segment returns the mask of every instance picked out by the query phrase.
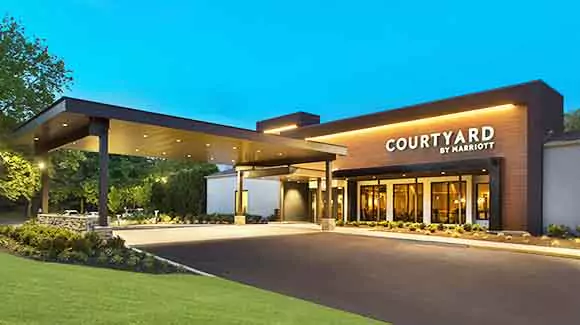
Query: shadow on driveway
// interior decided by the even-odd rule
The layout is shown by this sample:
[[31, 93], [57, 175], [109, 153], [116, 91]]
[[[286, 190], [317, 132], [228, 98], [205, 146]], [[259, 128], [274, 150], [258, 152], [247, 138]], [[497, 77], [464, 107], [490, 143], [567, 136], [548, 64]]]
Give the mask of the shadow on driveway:
[[579, 323], [580, 261], [523, 254], [458, 247], [443, 246], [388, 239], [352, 236], [329, 233], [309, 234], [143, 247], [148, 251], [218, 276], [374, 318], [392, 322], [396, 325], [467, 325], [509, 324], [514, 325], [575, 324]]

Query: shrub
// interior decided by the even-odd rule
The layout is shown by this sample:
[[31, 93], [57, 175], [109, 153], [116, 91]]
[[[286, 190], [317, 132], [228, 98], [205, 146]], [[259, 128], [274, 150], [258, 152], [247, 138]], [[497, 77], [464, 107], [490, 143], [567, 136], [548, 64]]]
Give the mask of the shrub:
[[446, 230], [446, 228], [444, 224], [440, 223], [438, 224], [437, 225], [437, 230], [442, 231]]
[[578, 236], [580, 236], [580, 225], [576, 226], [576, 231]]
[[430, 224], [428, 227], [428, 231], [431, 233], [435, 233], [438, 229], [438, 225], [436, 224]]
[[119, 265], [119, 266], [123, 264], [124, 260], [123, 256], [118, 254], [114, 254], [114, 255], [110, 257], [109, 262], [110, 264], [115, 265]]
[[452, 235], [453, 238], [459, 238], [460, 236], [460, 234], [456, 232], [453, 232]]
[[109, 259], [109, 258], [106, 253], [102, 252], [98, 255], [98, 256], [96, 260], [97, 264], [102, 265], [106, 265]]
[[385, 227], [389, 227], [389, 221], [381, 221], [377, 224], [379, 224], [379, 226]]
[[565, 237], [569, 235], [570, 233], [570, 229], [568, 226], [564, 225], [560, 225], [550, 224], [547, 229], [547, 234], [552, 237]]
[[134, 254], [130, 254], [128, 258], [126, 260], [126, 265], [132, 268], [138, 266], [141, 259], [140, 257]]
[[337, 226], [344, 226], [344, 221], [342, 220], [337, 220], [336, 225]]
[[396, 227], [399, 228], [403, 228], [405, 227], [405, 223], [402, 221], [397, 221], [396, 223]]
[[408, 227], [409, 231], [412, 231], [413, 232], [417, 230], [417, 228], [416, 224], [410, 224]]
[[87, 264], [89, 258], [87, 254], [81, 251], [71, 251], [69, 255], [70, 261], [77, 263], [83, 264]]
[[472, 225], [471, 226], [471, 231], [477, 232], [482, 230], [482, 227], [478, 224], [474, 224]]
[[357, 221], [353, 221], [352, 224], [352, 226], [357, 227], [359, 227], [360, 223]]
[[368, 223], [367, 221], [367, 225], [370, 227], [376, 227], [377, 223], [378, 222], [373, 221], [369, 221]]
[[419, 223], [419, 229], [424, 230], [426, 229], [427, 225], [424, 223]]
[[454, 230], [456, 230], [454, 231], [460, 234], [463, 234], [465, 231], [463, 227], [459, 225], [460, 226], [456, 226]]
[[463, 225], [462, 228], [467, 232], [471, 232], [473, 228], [472, 224], [467, 223]]
[[413, 224], [410, 222], [404, 222], [403, 225], [404, 228], [408, 228]]
[[125, 247], [125, 242], [122, 238], [118, 236], [114, 236], [106, 241], [106, 245], [104, 246], [114, 249], [120, 249]]

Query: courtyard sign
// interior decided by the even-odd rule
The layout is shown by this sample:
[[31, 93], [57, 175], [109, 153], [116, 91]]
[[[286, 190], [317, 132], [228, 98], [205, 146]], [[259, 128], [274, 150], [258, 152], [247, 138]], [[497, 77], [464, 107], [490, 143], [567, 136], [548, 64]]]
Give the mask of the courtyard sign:
[[440, 154], [489, 150], [493, 149], [495, 144], [494, 140], [495, 132], [493, 127], [489, 126], [483, 126], [479, 128], [468, 128], [466, 131], [461, 129], [454, 131], [449, 131], [396, 138], [387, 140], [385, 144], [385, 149], [389, 152], [412, 150], [418, 149], [437, 148], [439, 149]]

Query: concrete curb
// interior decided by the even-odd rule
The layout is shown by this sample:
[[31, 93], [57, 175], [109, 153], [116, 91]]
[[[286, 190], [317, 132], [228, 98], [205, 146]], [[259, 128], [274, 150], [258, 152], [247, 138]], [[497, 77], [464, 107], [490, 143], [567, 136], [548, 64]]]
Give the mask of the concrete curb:
[[394, 239], [443, 244], [474, 248], [493, 250], [498, 250], [538, 255], [574, 259], [580, 259], [580, 249], [539, 246], [522, 244], [503, 243], [479, 240], [472, 239], [452, 238], [414, 234], [391, 233], [387, 232], [368, 230], [361, 230], [350, 231], [341, 229], [335, 232], [340, 234], [364, 236], [378, 238]]
[[130, 246], [127, 246], [131, 249], [136, 252], [145, 254], [154, 258], [158, 260], [163, 261], [174, 266], [182, 268], [188, 271], [189, 272], [199, 275], [209, 277], [213, 277], [217, 278], [217, 276], [188, 266], [182, 264], [150, 253]]

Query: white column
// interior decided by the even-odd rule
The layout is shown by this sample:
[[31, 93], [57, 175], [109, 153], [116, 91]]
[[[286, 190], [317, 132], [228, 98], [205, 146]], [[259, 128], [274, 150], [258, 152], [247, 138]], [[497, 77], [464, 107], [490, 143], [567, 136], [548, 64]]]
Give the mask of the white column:
[[423, 182], [423, 221], [426, 225], [431, 223], [431, 180], [426, 178]]

